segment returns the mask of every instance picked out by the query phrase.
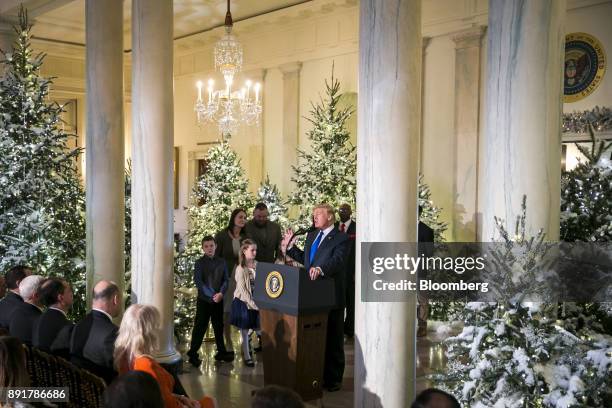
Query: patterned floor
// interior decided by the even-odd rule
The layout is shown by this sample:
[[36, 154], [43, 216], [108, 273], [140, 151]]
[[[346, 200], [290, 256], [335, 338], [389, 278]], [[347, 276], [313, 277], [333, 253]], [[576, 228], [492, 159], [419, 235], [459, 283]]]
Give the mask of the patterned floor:
[[[193, 367], [187, 362], [184, 366], [184, 371], [180, 378], [183, 385], [192, 398], [200, 398], [204, 393], [214, 396], [217, 400], [220, 408], [249, 407], [252, 391], [263, 386], [263, 365], [259, 360], [253, 368], [246, 367], [240, 354], [240, 338], [236, 331], [233, 338], [236, 352], [236, 358], [233, 363], [216, 363], [213, 358], [215, 350], [214, 341], [206, 341], [202, 347], [203, 362], [199, 369]], [[444, 337], [431, 330], [426, 338], [418, 338], [417, 347], [417, 392], [431, 386], [426, 376], [434, 371], [444, 368], [445, 364], [441, 342]], [[342, 390], [333, 393], [325, 392], [321, 404], [326, 408], [347, 408], [353, 406], [353, 394], [354, 346], [352, 340], [347, 340], [345, 344], [346, 366]], [[261, 354], [256, 354], [256, 360], [262, 358]], [[312, 406], [317, 406], [314, 402]]]

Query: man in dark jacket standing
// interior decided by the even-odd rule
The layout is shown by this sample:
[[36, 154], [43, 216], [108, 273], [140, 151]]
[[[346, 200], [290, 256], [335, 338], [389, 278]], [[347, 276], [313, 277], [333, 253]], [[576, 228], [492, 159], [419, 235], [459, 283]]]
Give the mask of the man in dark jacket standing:
[[[419, 220], [420, 219], [423, 209], [420, 205], [418, 211], [419, 216], [418, 227], [418, 243], [420, 243], [419, 248], [419, 254], [423, 253], [429, 257], [433, 255], [434, 230]], [[418, 328], [417, 333], [417, 337], [425, 337], [427, 334], [427, 322], [429, 306], [429, 298], [427, 292], [418, 290], [417, 295], [418, 304], [417, 311]], [[426, 279], [427, 277], [427, 270], [420, 268], [417, 274], [419, 280]]]
[[280, 255], [280, 246], [282, 238], [281, 230], [279, 224], [269, 220], [269, 213], [266, 203], [260, 202], [255, 207], [253, 211], [253, 219], [247, 222], [245, 226], [246, 236], [256, 242], [257, 246], [256, 260], [259, 262], [265, 262], [274, 263]]
[[290, 229], [285, 235], [283, 246], [287, 248], [287, 255], [303, 264], [312, 281], [319, 278], [333, 279], [335, 284], [336, 303], [335, 308], [329, 312], [328, 320], [323, 383], [323, 387], [330, 391], [337, 391], [341, 388], [345, 364], [344, 349], [343, 323], [345, 300], [345, 274], [348, 240], [348, 236], [340, 231], [334, 226], [335, 220], [335, 211], [329, 204], [322, 204], [315, 207], [313, 211], [313, 218], [316, 230], [309, 233], [306, 238], [304, 250], [295, 247], [292, 242], [293, 233]]
[[223, 335], [223, 298], [228, 286], [228, 275], [226, 263], [222, 258], [215, 256], [216, 244], [213, 236], [205, 236], [202, 241], [204, 256], [196, 261], [194, 269], [194, 279], [198, 292], [196, 312], [190, 348], [187, 354], [190, 363], [196, 367], [200, 367], [201, 361], [198, 354], [210, 320], [213, 328], [217, 350], [215, 360], [233, 361], [234, 355], [226, 351]]
[[351, 206], [345, 203], [339, 206], [338, 211], [340, 220], [336, 225], [340, 232], [346, 233], [349, 239], [346, 274], [345, 279], [346, 307], [346, 316], [344, 322], [344, 334], [351, 339], [354, 335], [354, 324], [355, 292], [355, 262], [356, 222], [351, 218], [352, 212]]

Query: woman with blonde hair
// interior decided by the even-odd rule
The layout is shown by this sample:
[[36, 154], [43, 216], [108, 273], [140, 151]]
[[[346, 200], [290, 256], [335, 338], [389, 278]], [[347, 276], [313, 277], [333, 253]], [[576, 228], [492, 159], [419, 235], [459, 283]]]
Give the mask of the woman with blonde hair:
[[259, 314], [258, 309], [253, 299], [253, 293], [255, 276], [257, 245], [252, 239], [244, 239], [241, 244], [238, 263], [235, 274], [236, 286], [232, 303], [231, 320], [231, 324], [240, 329], [242, 341], [243, 356], [245, 365], [249, 367], [254, 367], [254, 363], [252, 359], [249, 347], [249, 330], [259, 330]]
[[115, 344], [114, 355], [115, 366], [120, 375], [132, 370], [147, 372], [154, 377], [160, 387], [165, 408], [213, 408], [217, 405], [211, 397], [205, 397], [199, 401], [192, 400], [184, 396], [173, 394], [174, 378], [151, 356], [157, 344], [157, 334], [160, 328], [160, 315], [157, 309], [150, 305], [134, 304], [127, 309], [123, 317]]

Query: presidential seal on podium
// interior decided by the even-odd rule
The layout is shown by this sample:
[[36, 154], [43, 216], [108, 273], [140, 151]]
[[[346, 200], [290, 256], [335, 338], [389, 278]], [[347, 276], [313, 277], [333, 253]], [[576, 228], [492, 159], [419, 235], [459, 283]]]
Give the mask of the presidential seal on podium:
[[284, 284], [282, 275], [277, 271], [272, 271], [267, 274], [265, 285], [266, 292], [269, 297], [274, 299], [279, 297], [283, 291]]

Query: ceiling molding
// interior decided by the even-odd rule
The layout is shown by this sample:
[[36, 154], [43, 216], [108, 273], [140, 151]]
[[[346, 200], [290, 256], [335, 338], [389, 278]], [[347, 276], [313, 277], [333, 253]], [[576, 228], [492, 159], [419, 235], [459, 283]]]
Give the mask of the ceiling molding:
[[602, 4], [611, 3], [612, 3], [612, 0], [568, 0], [567, 3], [567, 10], [571, 10], [581, 8], [594, 6]]
[[[287, 27], [305, 25], [307, 20], [344, 11], [351, 8], [359, 9], [358, 0], [313, 0], [309, 2], [300, 4], [250, 18], [234, 25], [233, 30], [237, 37], [243, 38], [256, 33], [260, 35], [272, 32], [276, 32]], [[215, 43], [224, 33], [223, 26], [175, 40], [175, 57], [201, 51]]]

